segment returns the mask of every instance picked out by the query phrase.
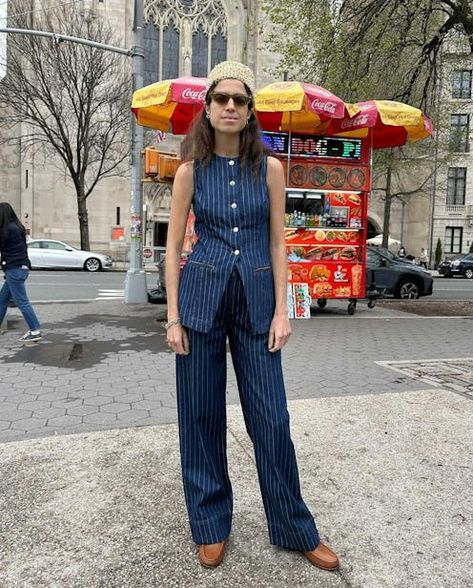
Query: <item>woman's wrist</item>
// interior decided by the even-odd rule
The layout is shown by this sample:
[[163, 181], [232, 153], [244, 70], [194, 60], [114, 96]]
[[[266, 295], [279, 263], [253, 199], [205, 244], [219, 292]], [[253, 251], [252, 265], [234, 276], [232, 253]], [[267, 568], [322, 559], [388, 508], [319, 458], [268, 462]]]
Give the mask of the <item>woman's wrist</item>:
[[167, 330], [171, 327], [175, 325], [181, 324], [181, 322], [180, 318], [169, 319], [168, 321], [164, 326], [165, 329]]

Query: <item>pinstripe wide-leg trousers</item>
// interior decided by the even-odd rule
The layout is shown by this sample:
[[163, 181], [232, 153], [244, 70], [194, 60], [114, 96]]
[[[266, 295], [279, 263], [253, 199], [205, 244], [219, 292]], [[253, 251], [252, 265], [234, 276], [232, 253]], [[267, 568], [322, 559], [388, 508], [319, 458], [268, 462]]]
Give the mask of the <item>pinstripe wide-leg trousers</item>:
[[227, 469], [226, 444], [226, 342], [228, 338], [247, 430], [253, 442], [260, 485], [272, 545], [303, 551], [313, 550], [320, 541], [313, 517], [301, 497], [298, 471], [294, 447], [290, 436], [289, 419], [282, 373], [280, 352], [270, 353], [267, 348], [268, 334], [256, 335], [251, 332], [244, 289], [238, 272], [234, 270], [228, 283], [212, 328], [207, 334], [189, 330], [190, 355], [177, 357], [177, 393], [181, 462], [185, 496], [193, 539], [198, 544], [210, 544], [225, 540], [230, 534], [232, 515], [232, 489]]

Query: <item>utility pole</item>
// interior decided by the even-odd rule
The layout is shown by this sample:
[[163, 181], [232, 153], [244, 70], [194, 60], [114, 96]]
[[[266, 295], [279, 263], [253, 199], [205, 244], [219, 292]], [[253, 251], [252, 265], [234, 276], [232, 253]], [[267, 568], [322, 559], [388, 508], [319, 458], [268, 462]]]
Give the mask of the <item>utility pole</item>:
[[[125, 303], [145, 303], [147, 298], [146, 275], [142, 268], [142, 237], [143, 233], [142, 220], [141, 164], [141, 154], [143, 147], [143, 129], [136, 124], [134, 116], [131, 116], [131, 149], [132, 159], [131, 163], [130, 250], [130, 263], [125, 283]], [[55, 33], [30, 29], [23, 29], [0, 27], [0, 33], [40, 36], [50, 38], [57, 43], [64, 41], [86, 45], [132, 57], [132, 68], [133, 92], [143, 86], [143, 62], [144, 58], [143, 39], [143, 0], [135, 0], [134, 9], [133, 44], [132, 50], [108, 45], [81, 38]]]
[[[141, 156], [143, 148], [143, 128], [137, 124], [133, 115], [131, 121], [131, 154], [132, 160], [131, 164], [130, 243], [130, 252], [129, 267], [126, 278], [125, 285], [124, 301], [126, 304], [145, 303], [147, 299], [146, 275], [143, 269], [142, 259], [143, 225], [143, 206], [141, 176]], [[144, 59], [143, 38], [143, 0], [134, 0], [134, 7], [132, 66], [133, 92], [143, 87], [143, 63]]]

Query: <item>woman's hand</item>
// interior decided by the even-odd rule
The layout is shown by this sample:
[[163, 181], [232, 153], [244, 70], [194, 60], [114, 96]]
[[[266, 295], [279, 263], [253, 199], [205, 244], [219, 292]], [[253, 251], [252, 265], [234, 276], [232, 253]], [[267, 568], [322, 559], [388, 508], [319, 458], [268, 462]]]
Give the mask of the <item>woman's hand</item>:
[[279, 316], [275, 315], [272, 320], [269, 333], [268, 346], [269, 351], [273, 353], [281, 349], [288, 341], [291, 334], [291, 328], [289, 320], [287, 316]]
[[189, 343], [188, 336], [185, 330], [181, 324], [176, 324], [168, 328], [167, 333], [167, 343], [171, 350], [180, 355], [185, 355], [189, 354]]

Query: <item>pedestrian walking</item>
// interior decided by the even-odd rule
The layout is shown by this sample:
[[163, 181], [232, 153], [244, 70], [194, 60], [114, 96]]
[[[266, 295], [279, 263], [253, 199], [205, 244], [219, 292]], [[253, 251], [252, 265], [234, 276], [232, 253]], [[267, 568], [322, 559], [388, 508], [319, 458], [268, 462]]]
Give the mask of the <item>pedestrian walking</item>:
[[419, 257], [419, 265], [422, 266], [427, 269], [428, 259], [428, 254], [427, 249], [423, 248], [421, 248], [421, 251]]
[[4, 320], [10, 298], [12, 298], [21, 312], [30, 330], [19, 340], [23, 342], [35, 342], [41, 340], [40, 324], [28, 298], [25, 287], [25, 282], [29, 274], [29, 261], [27, 252], [26, 235], [24, 228], [10, 204], [6, 202], [0, 202], [0, 265], [3, 272], [5, 281], [0, 290], [0, 326]]
[[407, 257], [406, 256], [406, 250], [404, 246], [402, 245], [401, 245], [398, 252], [398, 257], [403, 258]]
[[[254, 109], [255, 77], [249, 67], [236, 62], [221, 62], [209, 73], [204, 111], [183, 143], [184, 163], [180, 166], [174, 181], [166, 256], [166, 285], [168, 305], [167, 342], [176, 355], [176, 376], [181, 462], [185, 496], [193, 539], [199, 546], [199, 556], [202, 566], [215, 568], [223, 559], [232, 521], [232, 489], [227, 468], [226, 445], [226, 342], [228, 338], [247, 430], [253, 443], [270, 540], [273, 545], [303, 552], [312, 564], [329, 571], [338, 568], [337, 555], [321, 542], [313, 517], [301, 496], [295, 451], [291, 440], [286, 398], [281, 365], [281, 349], [287, 342], [291, 333], [287, 308], [287, 260], [284, 236], [285, 188], [283, 167], [278, 160], [269, 156], [260, 136]], [[187, 218], [191, 205], [195, 216], [196, 244], [181, 274], [179, 266]]]

